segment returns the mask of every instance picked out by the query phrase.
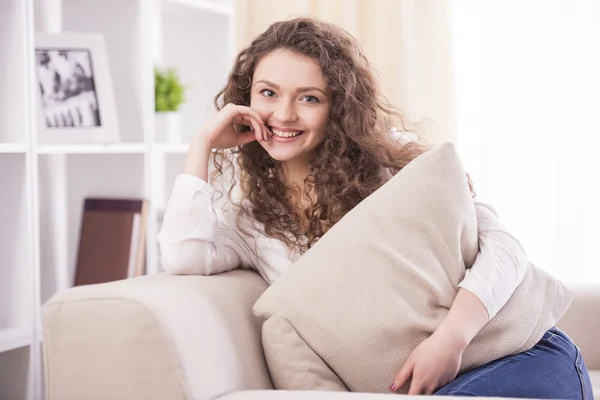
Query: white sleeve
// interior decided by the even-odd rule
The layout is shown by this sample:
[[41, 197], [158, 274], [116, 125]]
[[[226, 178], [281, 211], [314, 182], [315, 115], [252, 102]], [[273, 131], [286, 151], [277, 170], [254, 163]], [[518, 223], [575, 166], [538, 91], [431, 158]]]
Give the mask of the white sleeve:
[[161, 252], [161, 260], [163, 268], [168, 272], [175, 275], [184, 274], [208, 275], [215, 274], [231, 270], [239, 266], [246, 267], [252, 267], [248, 248], [237, 228], [237, 209], [230, 208], [216, 207], [213, 198], [215, 194], [215, 189], [205, 181], [191, 174], [179, 174], [176, 178], [172, 193], [167, 204], [161, 229], [157, 237]]
[[483, 303], [488, 311], [489, 319], [493, 318], [506, 303], [523, 280], [527, 271], [529, 263], [522, 245], [517, 238], [508, 232], [499, 219], [496, 212], [490, 205], [476, 200], [475, 205], [478, 223], [479, 251], [472, 267], [466, 271], [465, 277], [459, 286], [473, 292]]

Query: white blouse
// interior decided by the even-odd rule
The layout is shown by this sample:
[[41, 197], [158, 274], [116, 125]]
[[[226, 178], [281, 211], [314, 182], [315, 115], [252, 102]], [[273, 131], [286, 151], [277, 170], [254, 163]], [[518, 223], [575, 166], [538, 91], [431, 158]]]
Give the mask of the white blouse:
[[[255, 269], [271, 285], [293, 262], [296, 256], [289, 253], [283, 242], [267, 236], [262, 233], [258, 222], [245, 215], [241, 220], [242, 227], [251, 234], [252, 238], [242, 234], [237, 225], [238, 208], [228, 200], [226, 191], [221, 189], [216, 191], [214, 187], [200, 178], [190, 174], [179, 174], [176, 178], [171, 196], [168, 201], [158, 238], [163, 268], [172, 275], [209, 275], [221, 273], [238, 267]], [[491, 206], [476, 200], [475, 205], [478, 222], [479, 244], [480, 250], [472, 267], [466, 271], [465, 277], [459, 286], [473, 292], [486, 307], [490, 320], [504, 306], [517, 287], [523, 280], [529, 264], [523, 248], [519, 241], [505, 229]]]

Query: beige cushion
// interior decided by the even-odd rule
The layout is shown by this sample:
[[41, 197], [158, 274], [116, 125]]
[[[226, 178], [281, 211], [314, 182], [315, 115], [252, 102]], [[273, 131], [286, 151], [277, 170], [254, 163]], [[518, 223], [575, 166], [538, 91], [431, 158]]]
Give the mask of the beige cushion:
[[[471, 267], [478, 251], [477, 224], [475, 209], [463, 168], [452, 144], [446, 143], [424, 153], [351, 211], [276, 281], [254, 304], [253, 313], [268, 320], [263, 324], [262, 339], [270, 374], [277, 389], [304, 390], [348, 390], [356, 392], [389, 392], [388, 387], [412, 350], [432, 333], [447, 314], [467, 269]], [[572, 292], [551, 276], [531, 265], [523, 282], [502, 310], [479, 333], [464, 352], [461, 372], [501, 357], [530, 349], [565, 312], [573, 297]], [[407, 393], [407, 386], [398, 391]]]

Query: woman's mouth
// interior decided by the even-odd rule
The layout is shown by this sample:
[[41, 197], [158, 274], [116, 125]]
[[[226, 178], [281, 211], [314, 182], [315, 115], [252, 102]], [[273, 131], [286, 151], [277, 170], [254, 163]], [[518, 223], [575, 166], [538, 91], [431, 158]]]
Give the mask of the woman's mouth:
[[281, 139], [279, 140], [280, 142], [282, 138], [284, 141], [288, 141], [301, 135], [305, 132], [303, 131], [283, 131], [267, 126], [272, 134], [273, 134], [272, 138], [275, 139]]

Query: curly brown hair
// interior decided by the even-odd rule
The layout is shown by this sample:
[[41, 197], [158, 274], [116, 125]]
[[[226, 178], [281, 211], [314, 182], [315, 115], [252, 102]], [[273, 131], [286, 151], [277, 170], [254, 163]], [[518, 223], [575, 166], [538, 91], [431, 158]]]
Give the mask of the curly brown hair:
[[[216, 171], [212, 175], [213, 179], [223, 174], [224, 163], [233, 168], [235, 153], [239, 170], [242, 200], [250, 201], [250, 215], [264, 227], [264, 233], [285, 243], [290, 251], [295, 249], [303, 253], [348, 212], [387, 181], [381, 172], [386, 169], [393, 175], [429, 148], [422, 140], [414, 140], [402, 144], [388, 132], [399, 123], [403, 132], [412, 132], [414, 137], [421, 138], [416, 131], [407, 129], [407, 125], [412, 125], [405, 116], [389, 104], [380, 92], [375, 73], [357, 41], [348, 33], [335, 25], [311, 18], [295, 18], [273, 24], [238, 55], [225, 87], [214, 99], [218, 111], [228, 103], [250, 106], [252, 79], [256, 66], [261, 59], [275, 50], [289, 50], [316, 60], [321, 66], [322, 72], [332, 93], [331, 108], [325, 141], [317, 148], [317, 155], [310, 160], [309, 173], [304, 182], [303, 195], [311, 199], [309, 206], [305, 207], [302, 214], [281, 177], [280, 162], [272, 158], [258, 142], [254, 141], [229, 150], [215, 150], [213, 160]], [[235, 128], [239, 132], [247, 131], [250, 127], [240, 125]]]

